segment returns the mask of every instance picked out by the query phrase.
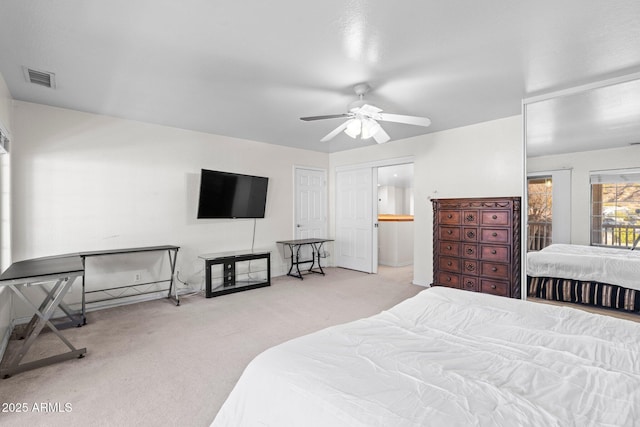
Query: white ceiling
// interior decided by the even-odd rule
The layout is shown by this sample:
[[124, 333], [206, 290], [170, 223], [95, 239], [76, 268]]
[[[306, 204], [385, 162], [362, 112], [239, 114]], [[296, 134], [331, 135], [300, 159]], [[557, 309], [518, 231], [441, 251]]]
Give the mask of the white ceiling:
[[[375, 144], [371, 141], [353, 140], [343, 134], [326, 144], [318, 140], [340, 124], [340, 119], [311, 122], [300, 121], [298, 117], [342, 113], [354, 98], [353, 85], [366, 80], [373, 88], [367, 99], [387, 112], [430, 117], [433, 123], [430, 128], [384, 123], [384, 127], [394, 140], [519, 114], [523, 98], [633, 72], [640, 71], [640, 0], [549, 0], [527, 1], [489, 0], [410, 0], [393, 2], [373, 0], [277, 1], [251, 0], [64, 0], [2, 0], [0, 7], [0, 70], [14, 99], [282, 145], [328, 152]], [[55, 73], [55, 90], [26, 83], [24, 66]]]

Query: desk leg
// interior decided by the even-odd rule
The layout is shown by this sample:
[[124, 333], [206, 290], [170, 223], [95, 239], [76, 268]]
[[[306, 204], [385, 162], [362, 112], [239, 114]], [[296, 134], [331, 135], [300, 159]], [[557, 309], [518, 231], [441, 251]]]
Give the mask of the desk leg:
[[[35, 311], [34, 317], [32, 318], [33, 326], [30, 321], [29, 333], [18, 352], [9, 358], [7, 362], [8, 367], [0, 369], [0, 374], [3, 378], [7, 378], [12, 374], [39, 367], [45, 366], [56, 362], [70, 359], [83, 357], [86, 352], [86, 348], [80, 349], [76, 349], [60, 332], [50, 321], [51, 317], [61, 302], [75, 280], [75, 277], [65, 279], [65, 283], [61, 287], [62, 279], [52, 288], [51, 295], [47, 298], [48, 302], [40, 309], [31, 302], [16, 285], [8, 285], [18, 297]], [[71, 351], [53, 356], [22, 364], [19, 363], [24, 357], [44, 327], [48, 326], [52, 332], [58, 336]]]
[[82, 313], [83, 325], [87, 325], [86, 310], [86, 294], [85, 285], [86, 263], [86, 258], [85, 256], [81, 256], [82, 263], [83, 267], [82, 284], [82, 292], [81, 309]]
[[303, 278], [299, 268], [300, 260], [300, 252], [302, 245], [296, 245], [296, 255], [295, 262], [297, 274], [298, 275], [294, 277], [297, 277], [303, 280]]
[[320, 242], [318, 246], [314, 245], [314, 249], [317, 256], [318, 267], [322, 275], [325, 275], [321, 265], [321, 252], [324, 242]]
[[[43, 300], [39, 307], [34, 309], [38, 312], [42, 312], [48, 304], [52, 301], [53, 297], [60, 287], [64, 280], [65, 279], [58, 279], [55, 284], [51, 290], [47, 290], [47, 296]], [[38, 317], [34, 315], [30, 321], [20, 335], [18, 339], [24, 339], [28, 336], [32, 334], [38, 320]]]
[[[303, 278], [299, 268], [300, 260], [300, 245], [291, 244], [287, 244], [290, 250], [291, 254], [291, 263], [290, 268], [287, 275], [298, 278], [303, 280]], [[297, 274], [294, 273], [292, 274], [294, 267], [296, 268]]]
[[[167, 250], [169, 259], [171, 271], [170, 284], [168, 292], [168, 298], [173, 300], [178, 307], [180, 304], [179, 296], [177, 294], [177, 289], [174, 289], [174, 277], [177, 258], [177, 249], [176, 249], [172, 258], [172, 253], [173, 249]], [[174, 295], [172, 295], [172, 288], [174, 291]]]
[[316, 253], [317, 249], [315, 243], [314, 245], [313, 243], [309, 245], [311, 249], [312, 252], [311, 257], [311, 265], [308, 271], [310, 273], [314, 272], [313, 270], [315, 266], [316, 258]]

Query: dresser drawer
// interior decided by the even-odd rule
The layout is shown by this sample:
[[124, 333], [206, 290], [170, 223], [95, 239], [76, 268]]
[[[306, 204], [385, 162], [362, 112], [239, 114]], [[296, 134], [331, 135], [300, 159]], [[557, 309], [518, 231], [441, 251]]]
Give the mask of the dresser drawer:
[[462, 246], [462, 256], [465, 258], [476, 259], [478, 255], [477, 250], [478, 252], [477, 245], [473, 244], [464, 243]]
[[444, 270], [450, 272], [461, 272], [461, 261], [459, 258], [445, 257], [438, 257], [438, 266], [440, 270]]
[[490, 277], [499, 278], [509, 279], [509, 264], [494, 263], [488, 262], [481, 262], [480, 273], [482, 276], [486, 276]]
[[498, 225], [501, 226], [507, 226], [510, 224], [511, 212], [507, 210], [484, 210], [481, 215], [481, 225], [486, 226]]
[[460, 228], [458, 227], [439, 227], [438, 230], [438, 236], [440, 240], [460, 241]]
[[460, 275], [452, 274], [444, 272], [440, 272], [437, 277], [438, 277], [437, 285], [445, 286], [450, 287], [456, 288], [460, 288]]
[[471, 291], [477, 291], [479, 290], [478, 279], [477, 277], [473, 277], [463, 276], [462, 281], [461, 289], [463, 289]]
[[509, 286], [508, 282], [494, 281], [489, 280], [481, 279], [479, 292], [503, 296], [509, 296]]
[[480, 241], [484, 243], [510, 243], [510, 230], [508, 229], [492, 228], [480, 229]]
[[480, 245], [480, 259], [482, 260], [503, 262], [508, 263], [510, 260], [510, 247], [506, 246], [488, 245]]
[[460, 244], [456, 242], [450, 241], [446, 241], [444, 242], [440, 242], [439, 247], [439, 255], [452, 256], [456, 257], [460, 256]]
[[478, 275], [478, 262], [474, 260], [464, 259], [462, 261], [462, 269], [463, 273], [473, 275]]
[[439, 224], [455, 225], [460, 224], [460, 212], [452, 210], [443, 210], [438, 212], [438, 218]]
[[466, 225], [477, 225], [478, 223], [478, 211], [476, 210], [464, 210], [463, 213], [463, 224]]
[[476, 242], [478, 239], [478, 229], [474, 227], [463, 227], [463, 231], [462, 240], [468, 242]]

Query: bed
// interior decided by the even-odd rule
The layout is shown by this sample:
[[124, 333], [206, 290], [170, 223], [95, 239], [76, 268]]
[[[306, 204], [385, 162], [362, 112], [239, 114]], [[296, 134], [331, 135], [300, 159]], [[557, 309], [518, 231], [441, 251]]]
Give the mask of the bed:
[[578, 303], [634, 312], [640, 312], [640, 250], [634, 250], [563, 244], [553, 244], [537, 252], [528, 252], [527, 257], [527, 284], [529, 296], [546, 299]]
[[589, 313], [572, 308], [549, 305], [442, 287], [434, 287], [426, 290], [394, 307], [375, 316], [336, 326], [286, 342], [262, 353], [249, 364], [213, 422], [212, 427], [270, 426], [366, 427], [425, 426], [561, 426], [634, 425], [640, 417], [640, 323]]

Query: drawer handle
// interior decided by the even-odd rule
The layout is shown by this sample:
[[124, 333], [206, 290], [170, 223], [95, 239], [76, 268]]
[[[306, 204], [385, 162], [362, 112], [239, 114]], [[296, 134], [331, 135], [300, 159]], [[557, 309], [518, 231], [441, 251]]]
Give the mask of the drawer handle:
[[493, 237], [497, 237], [498, 234], [495, 232], [493, 232], [492, 235]]
[[474, 249], [472, 248], [467, 248], [466, 252], [470, 255], [474, 253]]
[[446, 248], [448, 250], [452, 250], [452, 248], [449, 244]]
[[475, 284], [471, 281], [467, 281], [466, 284], [467, 287], [473, 287], [474, 285]]
[[472, 264], [468, 264], [467, 263], [466, 268], [469, 271], [473, 271], [475, 270], [475, 266]]
[[496, 289], [496, 285], [492, 284], [494, 285], [491, 285], [491, 289]]
[[497, 272], [498, 270], [498, 268], [497, 267], [493, 267], [492, 270], [493, 272]]
[[473, 238], [475, 237], [475, 233], [473, 231], [469, 231], [468, 233], [467, 231], [467, 235], [469, 238]]
[[447, 234], [451, 235], [452, 234], [452, 230], [447, 230]]
[[451, 282], [451, 278], [449, 275], [446, 279], [446, 282]]
[[491, 254], [495, 255], [496, 253], [497, 255], [497, 251], [494, 249], [495, 250], [491, 250]]
[[452, 217], [452, 214], [448, 214], [447, 217], [449, 219], [453, 218]]
[[475, 220], [475, 216], [473, 214], [469, 214], [466, 216], [466, 220], [469, 222], [471, 222]]
[[452, 262], [450, 261], [446, 263], [448, 264], [446, 265], [451, 266], [452, 264]]
[[493, 214], [495, 215], [492, 215], [492, 219], [495, 219], [493, 220], [497, 219], [497, 215]]

